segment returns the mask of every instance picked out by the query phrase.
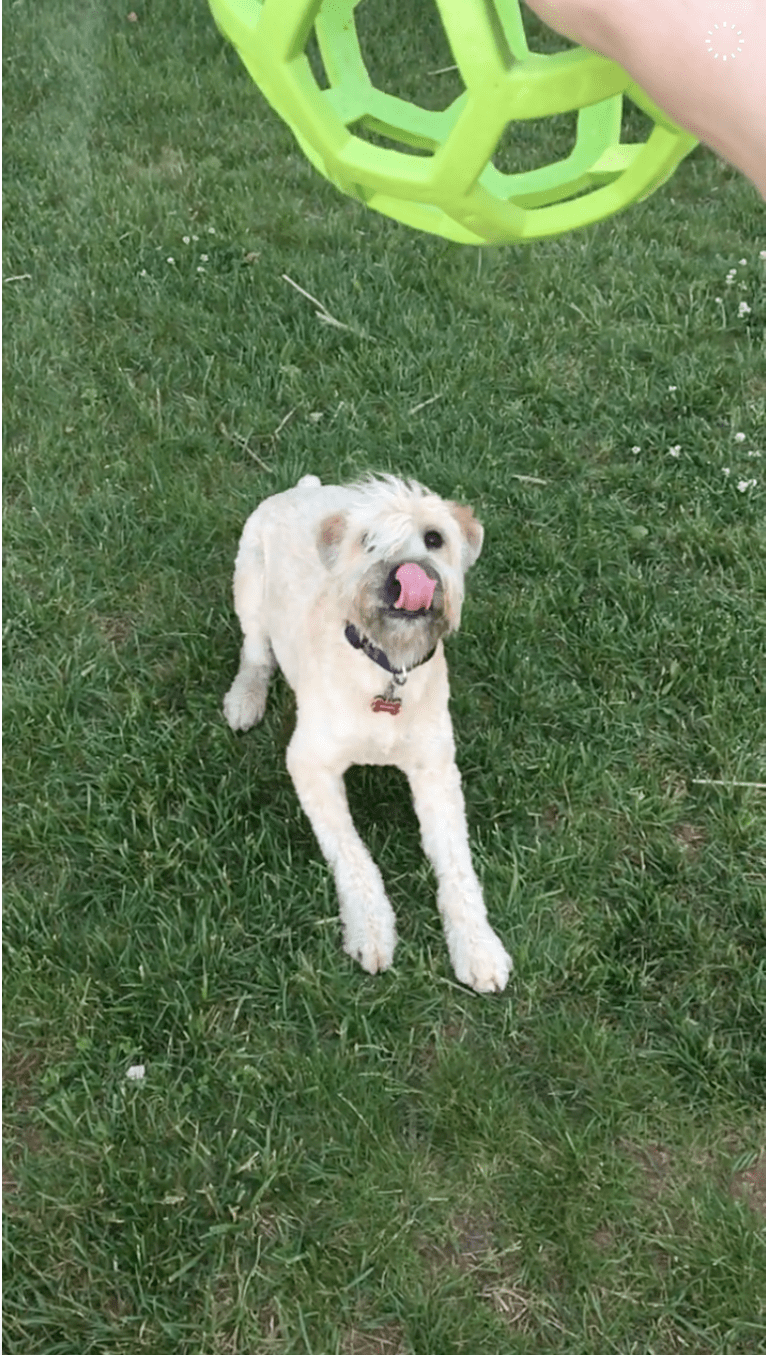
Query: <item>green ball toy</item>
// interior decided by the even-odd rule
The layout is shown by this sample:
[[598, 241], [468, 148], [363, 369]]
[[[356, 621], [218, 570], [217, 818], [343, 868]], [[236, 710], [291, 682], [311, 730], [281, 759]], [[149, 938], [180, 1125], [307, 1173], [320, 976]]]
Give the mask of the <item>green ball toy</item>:
[[[358, 0], [208, 0], [217, 25], [238, 52], [255, 83], [291, 129], [310, 162], [344, 193], [407, 225], [465, 244], [491, 245], [549, 237], [602, 220], [645, 198], [666, 181], [682, 158], [696, 145], [696, 138], [673, 123], [616, 63], [580, 47], [545, 56], [529, 52], [518, 0], [435, 0], [465, 91], [442, 111], [433, 111], [374, 87], [365, 65], [354, 20]], [[576, 110], [577, 129], [574, 147], [566, 158], [524, 172], [504, 173], [492, 163], [506, 126]], [[656, 124], [644, 143], [621, 142], [622, 102], [625, 94]], [[314, 32], [329, 86], [323, 89], [315, 78], [305, 49]], [[398, 147], [371, 143], [358, 132], [373, 133]]]

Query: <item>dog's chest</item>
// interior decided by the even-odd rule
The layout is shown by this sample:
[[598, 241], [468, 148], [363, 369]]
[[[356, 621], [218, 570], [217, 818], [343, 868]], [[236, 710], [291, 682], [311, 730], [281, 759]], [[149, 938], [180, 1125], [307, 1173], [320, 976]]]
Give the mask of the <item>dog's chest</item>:
[[396, 687], [394, 697], [400, 704], [390, 711], [387, 701], [381, 708], [379, 699], [388, 695], [391, 676], [364, 655], [353, 650], [345, 643], [326, 656], [327, 664], [320, 665], [317, 684], [311, 692], [302, 692], [298, 702], [311, 707], [310, 719], [315, 726], [321, 721], [326, 742], [337, 750], [341, 762], [360, 764], [406, 766], [408, 762], [417, 761], [430, 743], [439, 744], [449, 735], [448, 692], [446, 665], [441, 655], [433, 657], [433, 670], [417, 669], [410, 673], [404, 683]]

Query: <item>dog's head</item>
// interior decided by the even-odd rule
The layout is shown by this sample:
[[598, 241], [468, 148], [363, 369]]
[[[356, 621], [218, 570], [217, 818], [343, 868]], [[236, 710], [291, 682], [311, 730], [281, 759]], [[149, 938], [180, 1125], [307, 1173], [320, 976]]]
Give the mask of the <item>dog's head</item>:
[[464, 573], [478, 558], [483, 540], [483, 529], [470, 508], [442, 499], [416, 483], [385, 475], [352, 487], [350, 508], [325, 518], [320, 525], [317, 542], [320, 558], [336, 580], [347, 618], [385, 652], [394, 667], [408, 668], [420, 662], [443, 635], [458, 628], [462, 606]]

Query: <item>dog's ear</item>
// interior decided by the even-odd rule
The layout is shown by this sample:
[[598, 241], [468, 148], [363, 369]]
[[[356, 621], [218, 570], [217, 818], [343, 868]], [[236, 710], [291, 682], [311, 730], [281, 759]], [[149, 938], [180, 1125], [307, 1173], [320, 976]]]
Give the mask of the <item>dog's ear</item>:
[[337, 560], [341, 543], [346, 530], [347, 523], [345, 515], [341, 513], [336, 513], [325, 518], [320, 524], [317, 536], [317, 547], [320, 558], [327, 569], [332, 569]]
[[466, 570], [472, 566], [478, 558], [483, 544], [484, 532], [483, 526], [475, 517], [470, 507], [450, 501], [448, 505], [451, 512], [460, 528], [463, 540], [463, 568]]

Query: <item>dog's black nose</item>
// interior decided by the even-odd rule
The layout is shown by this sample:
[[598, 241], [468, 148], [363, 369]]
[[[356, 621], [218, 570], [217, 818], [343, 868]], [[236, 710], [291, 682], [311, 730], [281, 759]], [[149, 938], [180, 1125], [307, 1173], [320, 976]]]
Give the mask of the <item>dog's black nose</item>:
[[396, 577], [396, 569], [399, 567], [395, 567], [389, 574], [385, 582], [382, 592], [383, 601], [387, 607], [394, 607], [401, 595], [401, 585], [399, 581]]

